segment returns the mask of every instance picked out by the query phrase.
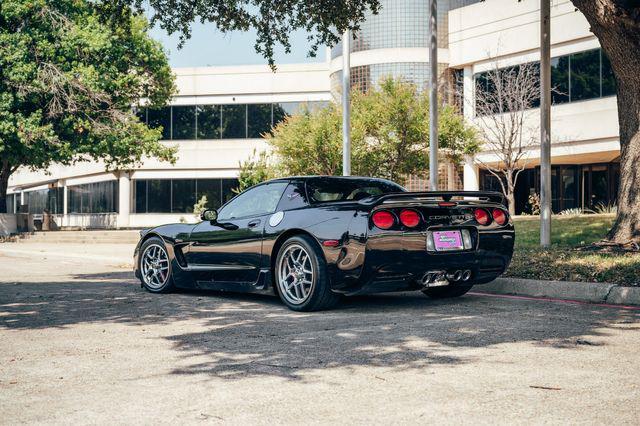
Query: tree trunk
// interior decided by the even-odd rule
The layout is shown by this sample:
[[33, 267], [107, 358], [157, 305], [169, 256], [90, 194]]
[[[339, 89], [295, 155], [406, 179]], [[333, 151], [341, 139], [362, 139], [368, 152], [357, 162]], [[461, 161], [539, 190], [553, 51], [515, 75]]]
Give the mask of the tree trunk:
[[626, 0], [572, 0], [574, 4], [585, 16], [591, 26], [591, 31], [595, 34], [611, 63], [617, 86], [617, 101], [620, 132], [620, 183], [618, 195], [618, 212], [613, 228], [609, 231], [608, 238], [613, 242], [623, 244], [633, 241], [640, 241], [640, 31], [640, 8], [632, 6], [634, 2]]
[[0, 213], [7, 213], [7, 201], [6, 203], [7, 197], [6, 197], [8, 186], [8, 182], [11, 172], [11, 168], [7, 163], [3, 163], [2, 167], [0, 169]]

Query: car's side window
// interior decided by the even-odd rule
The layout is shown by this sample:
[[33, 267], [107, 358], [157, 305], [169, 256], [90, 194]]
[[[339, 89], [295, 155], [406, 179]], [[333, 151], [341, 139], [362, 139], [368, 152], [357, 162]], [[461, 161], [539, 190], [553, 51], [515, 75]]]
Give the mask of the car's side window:
[[284, 190], [287, 186], [287, 182], [273, 182], [275, 183], [264, 184], [248, 190], [231, 201], [220, 210], [218, 216], [218, 221], [222, 221], [255, 216], [272, 213], [275, 211]]
[[303, 182], [293, 182], [289, 184], [284, 192], [284, 194], [279, 203], [277, 209], [282, 211], [291, 210], [307, 206], [308, 202]]

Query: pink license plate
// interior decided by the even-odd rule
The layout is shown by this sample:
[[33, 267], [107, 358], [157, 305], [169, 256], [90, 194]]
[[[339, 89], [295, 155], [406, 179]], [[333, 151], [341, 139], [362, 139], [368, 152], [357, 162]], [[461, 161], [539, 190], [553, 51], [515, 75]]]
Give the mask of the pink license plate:
[[434, 231], [433, 234], [434, 244], [436, 251], [442, 251], [461, 250], [464, 248], [460, 231], [454, 230], [449, 231]]

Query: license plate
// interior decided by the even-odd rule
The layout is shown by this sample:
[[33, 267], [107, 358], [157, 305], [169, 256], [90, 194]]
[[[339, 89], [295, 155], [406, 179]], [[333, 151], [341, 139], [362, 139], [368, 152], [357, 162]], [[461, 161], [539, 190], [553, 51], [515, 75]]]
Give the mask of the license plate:
[[433, 234], [434, 246], [436, 251], [448, 251], [463, 250], [464, 247], [461, 232], [457, 230], [451, 230], [447, 231], [434, 231]]

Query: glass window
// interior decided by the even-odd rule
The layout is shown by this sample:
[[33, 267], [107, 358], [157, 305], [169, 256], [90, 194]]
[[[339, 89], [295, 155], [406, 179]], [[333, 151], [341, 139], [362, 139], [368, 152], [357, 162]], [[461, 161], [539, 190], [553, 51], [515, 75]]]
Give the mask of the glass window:
[[236, 194], [235, 190], [238, 188], [239, 183], [238, 179], [232, 178], [226, 178], [222, 180], [221, 184], [221, 188], [222, 204], [223, 204], [232, 199]]
[[134, 208], [133, 213], [147, 213], [147, 180], [135, 180], [134, 189]]
[[172, 106], [172, 139], [179, 139], [186, 140], [195, 139], [196, 135], [196, 113], [195, 106]]
[[278, 210], [291, 210], [304, 207], [308, 205], [306, 193], [304, 187], [304, 183], [300, 182], [295, 182], [288, 185], [282, 197], [278, 206]]
[[197, 139], [220, 139], [220, 134], [221, 117], [220, 113], [221, 105], [201, 105], [197, 107]]
[[551, 61], [551, 74], [552, 96], [552, 104], [559, 104], [569, 102], [569, 60], [567, 56], [552, 58]]
[[230, 220], [236, 218], [240, 218], [256, 216], [273, 213], [276, 208], [284, 190], [287, 186], [287, 182], [272, 182], [274, 183], [263, 184], [252, 188], [239, 195], [222, 208], [219, 214], [219, 220]]
[[222, 119], [221, 134], [223, 139], [232, 139], [245, 138], [247, 137], [246, 128], [246, 105], [222, 105]]
[[568, 209], [578, 207], [578, 186], [577, 182], [578, 176], [576, 167], [568, 166], [563, 166], [561, 169], [562, 201], [562, 209]]
[[172, 181], [172, 200], [171, 204], [173, 213], [192, 213], [194, 204], [196, 203], [196, 181], [193, 179], [177, 179]]
[[147, 213], [167, 213], [171, 212], [171, 180], [148, 180], [147, 187]]
[[147, 123], [147, 108], [143, 107], [134, 107], [134, 112], [136, 116], [142, 123]]
[[599, 49], [570, 54], [570, 68], [571, 72], [570, 77], [570, 92], [571, 102], [576, 101], [596, 98], [600, 96], [600, 64]]
[[272, 104], [249, 104], [247, 107], [247, 113], [248, 135], [249, 138], [258, 138], [262, 137], [262, 134], [269, 132], [271, 128], [272, 114]]
[[95, 213], [110, 213], [117, 212], [118, 208], [118, 192], [117, 181], [113, 181], [99, 182], [68, 187], [68, 213], [75, 213], [84, 214]]
[[15, 208], [15, 198], [16, 200], [15, 194], [8, 194], [6, 198], [6, 209], [7, 213], [12, 214], [16, 211]]
[[387, 193], [398, 192], [405, 192], [404, 188], [392, 182], [383, 180], [357, 179], [323, 178], [314, 178], [307, 181], [307, 194], [311, 203], [320, 203], [324, 202], [358, 200]]
[[148, 109], [147, 115], [148, 123], [149, 127], [154, 128], [162, 127], [162, 139], [167, 140], [171, 139], [171, 107], [165, 107], [160, 109]]
[[207, 196], [207, 202], [206, 207], [211, 209], [215, 209], [219, 208], [222, 204], [221, 199], [221, 179], [197, 179], [197, 191], [196, 198], [198, 202], [203, 196]]
[[602, 87], [601, 91], [603, 96], [612, 96], [616, 94], [616, 87], [615, 80], [611, 66], [611, 64], [608, 58], [602, 49], [600, 49], [602, 62]]

